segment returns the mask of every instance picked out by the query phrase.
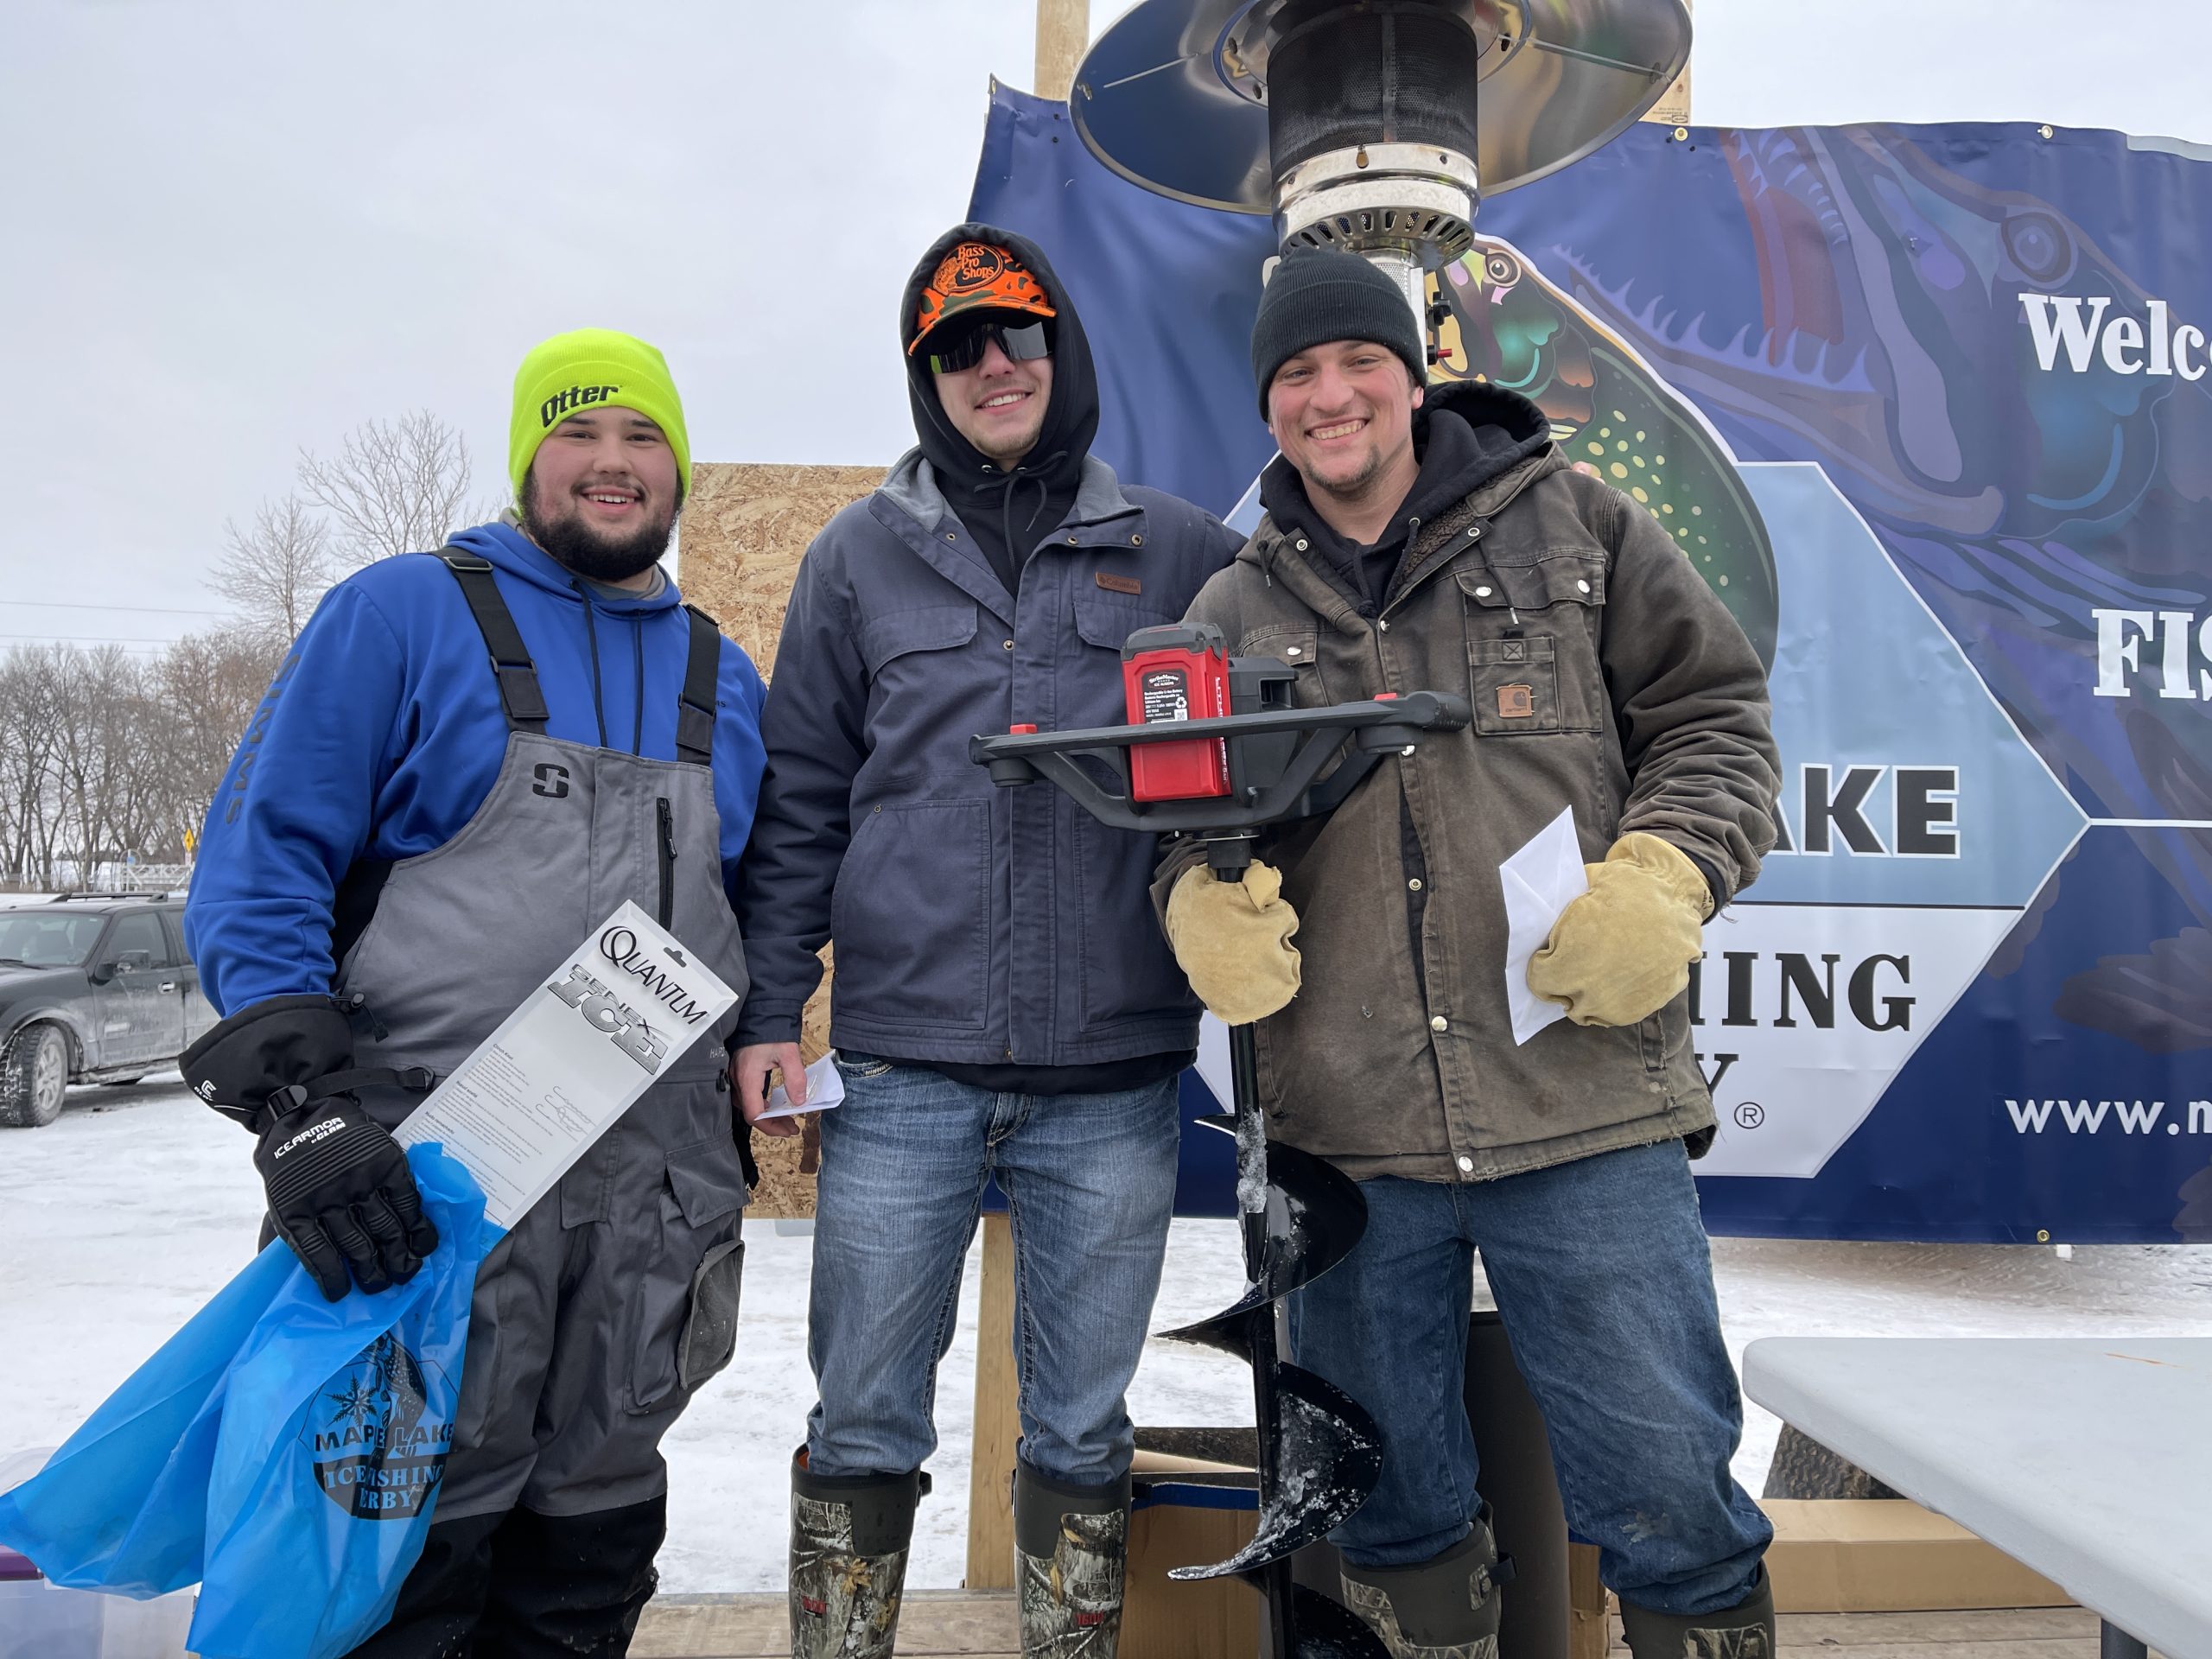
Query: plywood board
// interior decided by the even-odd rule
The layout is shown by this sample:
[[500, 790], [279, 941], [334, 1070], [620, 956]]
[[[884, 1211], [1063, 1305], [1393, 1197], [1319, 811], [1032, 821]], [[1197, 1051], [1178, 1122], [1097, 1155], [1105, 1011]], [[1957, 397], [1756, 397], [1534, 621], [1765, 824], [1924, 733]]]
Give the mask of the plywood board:
[[[793, 580], [807, 546], [838, 511], [873, 492], [888, 469], [880, 467], [798, 466], [699, 463], [681, 518], [680, 584], [687, 599], [714, 616], [766, 677], [772, 677], [774, 653]], [[799, 1137], [754, 1136], [753, 1147], [762, 1173], [748, 1213], [756, 1220], [812, 1217], [818, 1138], [811, 1118], [805, 1118]], [[801, 1052], [810, 1064], [828, 1048], [828, 950], [823, 982], [805, 1011]]]

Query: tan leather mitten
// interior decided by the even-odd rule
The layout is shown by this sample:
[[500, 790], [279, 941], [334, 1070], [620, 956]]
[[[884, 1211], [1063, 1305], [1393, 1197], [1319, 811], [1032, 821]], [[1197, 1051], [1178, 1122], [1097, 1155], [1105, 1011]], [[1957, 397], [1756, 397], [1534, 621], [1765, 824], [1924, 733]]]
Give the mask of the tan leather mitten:
[[1701, 925], [1712, 908], [1712, 894], [1704, 876], [1689, 858], [1662, 837], [1633, 831], [1614, 842], [1603, 863], [1585, 866], [1590, 886], [1562, 911], [1546, 943], [1530, 957], [1527, 982], [1535, 995], [1564, 1006], [1573, 1021], [1584, 1026], [1615, 1027], [1634, 1025], [1662, 1007], [1687, 988], [1689, 964], [1701, 953]]
[[1300, 923], [1293, 906], [1281, 897], [1281, 875], [1274, 868], [1255, 860], [1238, 881], [1222, 881], [1203, 863], [1182, 873], [1170, 893], [1164, 919], [1169, 942], [1193, 989], [1210, 1011], [1230, 1025], [1252, 1023], [1288, 1005], [1300, 986], [1301, 955], [1289, 942]]

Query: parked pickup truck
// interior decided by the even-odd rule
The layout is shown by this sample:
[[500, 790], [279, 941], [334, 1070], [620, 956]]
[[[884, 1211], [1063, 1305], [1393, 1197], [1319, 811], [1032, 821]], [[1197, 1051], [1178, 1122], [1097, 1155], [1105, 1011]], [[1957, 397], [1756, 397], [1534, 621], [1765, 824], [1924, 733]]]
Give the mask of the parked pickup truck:
[[182, 899], [162, 895], [72, 895], [0, 910], [0, 1127], [41, 1127], [58, 1116], [69, 1083], [124, 1084], [174, 1064], [185, 1047], [217, 1021], [182, 944]]

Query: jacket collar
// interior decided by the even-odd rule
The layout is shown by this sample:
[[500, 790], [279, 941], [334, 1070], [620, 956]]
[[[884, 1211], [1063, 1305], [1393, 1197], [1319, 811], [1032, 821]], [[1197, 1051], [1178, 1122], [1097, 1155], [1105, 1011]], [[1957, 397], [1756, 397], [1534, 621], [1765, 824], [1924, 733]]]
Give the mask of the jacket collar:
[[[1440, 556], [1462, 537], [1467, 526], [1488, 521], [1536, 480], [1569, 464], [1554, 442], [1474, 490], [1425, 528], [1408, 554], [1403, 569], [1383, 608], [1387, 613], [1450, 561]], [[1270, 518], [1263, 518], [1237, 560], [1256, 565], [1267, 580], [1279, 581], [1327, 624], [1347, 632], [1358, 633], [1368, 626], [1353, 601], [1322, 575], [1315, 562], [1326, 556], [1313, 548], [1300, 551]]]
[[[965, 535], [930, 461], [918, 446], [899, 459], [876, 492], [870, 507], [875, 517], [934, 569], [1001, 620], [1012, 624], [1016, 604], [969, 537]], [[1105, 537], [1080, 533], [1115, 523], [1115, 540], [1124, 533], [1120, 521], [1142, 516], [1143, 509], [1128, 498], [1111, 467], [1092, 456], [1085, 456], [1071, 513], [1057, 530], [1071, 533], [1077, 545], [1095, 544]]]
[[[879, 494], [927, 531], [936, 531], [945, 517], [957, 517], [938, 480], [936, 469], [918, 446], [902, 455], [879, 487]], [[1143, 511], [1127, 497], [1112, 467], [1094, 455], [1085, 455], [1071, 515], [1061, 528], [1090, 526]]]

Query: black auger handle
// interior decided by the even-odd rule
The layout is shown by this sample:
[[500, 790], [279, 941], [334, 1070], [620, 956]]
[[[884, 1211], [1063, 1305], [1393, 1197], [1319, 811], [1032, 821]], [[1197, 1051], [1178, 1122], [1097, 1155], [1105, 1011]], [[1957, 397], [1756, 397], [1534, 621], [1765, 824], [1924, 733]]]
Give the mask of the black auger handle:
[[[1023, 732], [970, 738], [970, 760], [988, 768], [995, 783], [1013, 787], [1045, 779], [1063, 790], [1095, 818], [1108, 826], [1161, 833], [1235, 831], [1332, 809], [1382, 753], [1414, 748], [1427, 734], [1462, 730], [1472, 719], [1469, 701], [1453, 694], [1415, 690], [1399, 696], [1306, 709], [1057, 732]], [[1287, 734], [1300, 739], [1278, 778], [1233, 796], [1141, 803], [1130, 798], [1128, 750], [1135, 744]], [[1361, 750], [1316, 791], [1315, 784], [1351, 737]], [[1096, 761], [1121, 782], [1118, 794], [1078, 762], [1078, 755]]]

